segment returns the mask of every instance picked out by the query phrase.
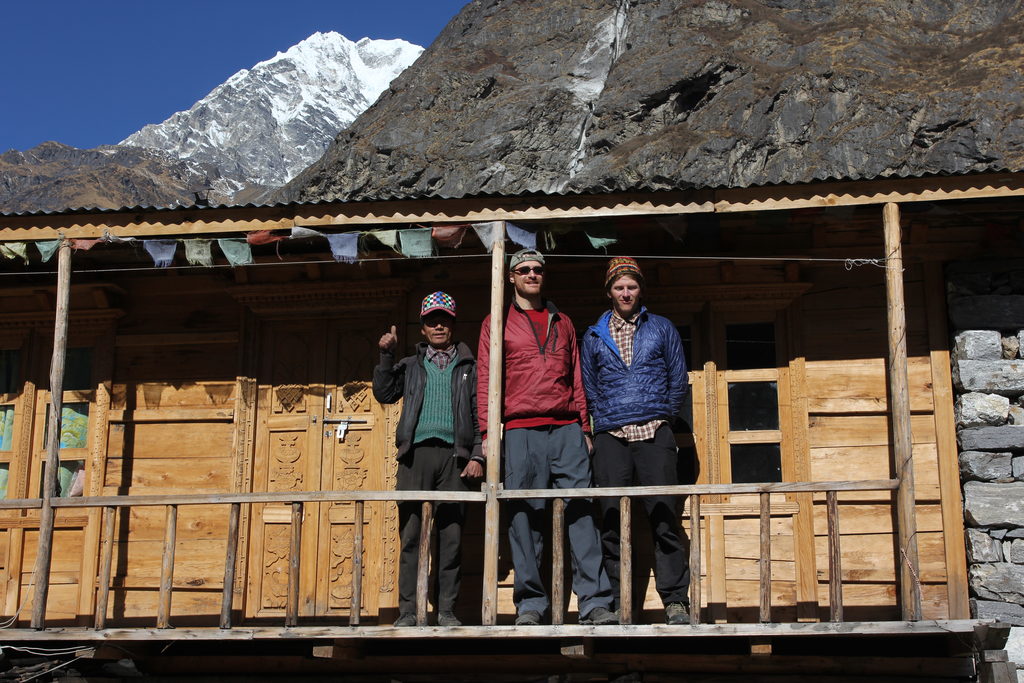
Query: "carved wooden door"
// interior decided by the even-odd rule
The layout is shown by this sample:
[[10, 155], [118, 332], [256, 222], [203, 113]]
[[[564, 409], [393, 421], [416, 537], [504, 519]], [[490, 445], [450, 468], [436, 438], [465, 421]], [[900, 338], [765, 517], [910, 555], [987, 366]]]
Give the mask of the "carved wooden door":
[[[368, 324], [354, 321], [271, 321], [263, 324], [257, 415], [257, 443], [253, 489], [259, 491], [374, 490], [393, 488], [394, 468], [387, 451], [392, 448], [388, 416], [392, 411], [374, 401], [371, 391], [372, 368], [376, 358], [376, 339]], [[354, 503], [305, 503], [300, 564], [299, 615], [303, 617], [348, 617], [351, 601], [355, 511]], [[278, 617], [284, 614], [290, 556], [291, 510], [288, 504], [254, 506], [252, 522], [248, 617]], [[372, 617], [393, 601], [396, 516], [393, 503], [370, 503], [364, 507], [363, 614]]]

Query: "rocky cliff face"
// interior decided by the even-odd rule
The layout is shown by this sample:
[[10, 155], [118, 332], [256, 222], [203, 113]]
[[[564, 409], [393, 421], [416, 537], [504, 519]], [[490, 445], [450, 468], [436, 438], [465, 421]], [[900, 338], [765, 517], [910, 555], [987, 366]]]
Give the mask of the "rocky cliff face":
[[132, 206], [168, 206], [176, 204], [196, 204], [195, 192], [202, 192], [213, 204], [227, 201], [235, 184], [222, 178], [218, 169], [209, 164], [172, 159], [152, 150], [113, 146], [84, 150], [48, 141], [26, 152], [12, 150], [0, 155], [0, 210], [12, 213], [62, 210], [69, 207], [94, 207], [111, 209]]
[[971, 0], [920, 3], [912, 0], [474, 0], [454, 19], [414, 66], [402, 74], [376, 104], [339, 135], [322, 159], [291, 181], [276, 198], [290, 200], [452, 197], [491, 193], [620, 191], [806, 182], [816, 180], [1024, 168], [1024, 115], [1020, 94], [1024, 79], [1024, 9], [1019, 1]]

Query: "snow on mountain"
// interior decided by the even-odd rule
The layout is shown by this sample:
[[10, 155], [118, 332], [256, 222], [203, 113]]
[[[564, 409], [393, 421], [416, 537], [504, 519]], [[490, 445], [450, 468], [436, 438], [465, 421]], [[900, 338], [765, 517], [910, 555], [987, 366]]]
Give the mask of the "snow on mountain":
[[321, 156], [335, 135], [375, 101], [392, 80], [417, 58], [424, 49], [403, 40], [372, 40], [366, 37], [354, 43], [336, 32], [318, 32], [282, 53], [235, 74], [186, 111], [177, 112], [160, 124], [149, 124], [119, 144], [158, 149], [178, 158], [216, 164], [225, 176], [261, 186], [280, 186]]

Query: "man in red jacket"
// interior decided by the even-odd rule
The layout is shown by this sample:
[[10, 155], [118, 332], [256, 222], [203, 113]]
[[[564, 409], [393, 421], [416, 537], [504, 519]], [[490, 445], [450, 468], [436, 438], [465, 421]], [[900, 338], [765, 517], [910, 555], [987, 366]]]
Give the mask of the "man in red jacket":
[[[570, 319], [542, 296], [545, 257], [535, 250], [522, 250], [511, 256], [509, 278], [515, 293], [506, 317], [504, 333], [504, 397], [503, 401], [505, 489], [586, 488], [591, 486], [589, 426], [575, 331]], [[546, 500], [513, 500], [508, 504], [511, 516], [509, 537], [515, 574], [514, 599], [517, 609], [516, 625], [537, 625], [550, 605], [541, 572]], [[602, 625], [619, 623], [617, 617], [609, 610], [612, 600], [610, 584], [604, 570], [599, 536], [591, 512], [591, 501], [586, 499], [568, 499], [565, 510], [573, 567], [573, 589], [578, 599], [580, 623]], [[487, 422], [488, 372], [478, 372], [477, 399], [481, 433], [486, 436]], [[489, 367], [490, 317], [483, 321], [478, 350], [478, 368]]]

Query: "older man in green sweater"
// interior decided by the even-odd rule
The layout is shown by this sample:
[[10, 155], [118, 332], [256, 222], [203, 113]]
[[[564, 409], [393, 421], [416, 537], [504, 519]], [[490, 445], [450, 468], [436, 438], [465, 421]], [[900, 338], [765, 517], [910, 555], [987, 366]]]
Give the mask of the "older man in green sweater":
[[[418, 344], [416, 352], [396, 363], [394, 353], [398, 343], [395, 325], [379, 339], [380, 362], [374, 371], [373, 394], [380, 403], [392, 403], [405, 398], [396, 433], [398, 467], [397, 490], [467, 490], [467, 483], [483, 477], [482, 458], [475, 406], [476, 364], [472, 352], [465, 344], [453, 342], [457, 306], [451, 295], [438, 291], [425, 297], [421, 306], [421, 333], [426, 341]], [[441, 626], [459, 626], [460, 622], [454, 612], [460, 584], [461, 558], [461, 531], [465, 506], [459, 502], [437, 505], [436, 515], [439, 543], [437, 566], [438, 570], [437, 623]], [[417, 501], [398, 504], [401, 548], [399, 562], [399, 615], [395, 626], [416, 626], [416, 575], [419, 551], [421, 505]]]

